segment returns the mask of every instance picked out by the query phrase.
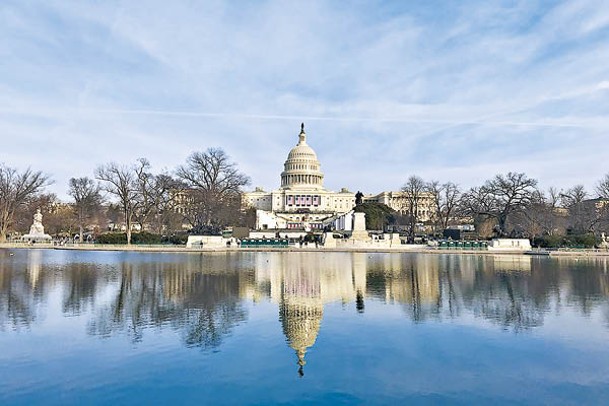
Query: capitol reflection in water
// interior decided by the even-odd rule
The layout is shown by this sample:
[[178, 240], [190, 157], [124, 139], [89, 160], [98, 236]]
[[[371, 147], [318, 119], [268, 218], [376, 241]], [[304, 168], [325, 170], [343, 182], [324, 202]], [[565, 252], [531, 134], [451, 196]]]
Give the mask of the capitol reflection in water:
[[247, 324], [258, 303], [265, 303], [276, 308], [276, 322], [280, 324], [286, 343], [294, 352], [295, 368], [302, 377], [307, 362], [324, 363], [322, 358], [308, 359], [307, 352], [314, 348], [320, 334], [338, 329], [324, 321], [324, 309], [335, 304], [354, 316], [366, 317], [370, 306], [378, 310], [395, 308], [411, 323], [460, 323], [514, 333], [524, 333], [543, 327], [548, 317], [566, 333], [570, 333], [574, 318], [584, 323], [599, 322], [604, 336], [609, 329], [609, 277], [606, 259], [566, 260], [520, 256], [435, 255], [336, 253], [231, 253], [195, 255], [82, 252], [32, 250], [0, 251], [0, 332], [20, 335], [37, 331], [58, 318], [84, 320], [82, 327], [89, 337], [99, 339], [123, 336], [135, 345], [159, 332], [170, 331], [178, 335], [184, 348], [199, 348], [205, 351], [220, 349], [238, 327]]
[[38, 310], [51, 290], [61, 290], [64, 314], [68, 316], [87, 311], [92, 315], [88, 327], [90, 334], [105, 336], [124, 329], [137, 341], [147, 328], [158, 326], [182, 330], [186, 346], [218, 346], [230, 328], [248, 317], [242, 302], [268, 300], [278, 305], [279, 318], [288, 343], [295, 350], [302, 366], [307, 348], [314, 344], [320, 328], [324, 305], [331, 302], [354, 303], [354, 310], [364, 312], [366, 299], [400, 304], [409, 318], [417, 322], [427, 319], [455, 318], [465, 311], [516, 331], [542, 324], [545, 312], [560, 311], [566, 302], [586, 314], [598, 307], [607, 316], [607, 298], [609, 294], [609, 279], [606, 260], [566, 261], [540, 259], [524, 256], [483, 256], [322, 253], [262, 253], [187, 255], [148, 254], [60, 253], [31, 249], [10, 257], [3, 251], [0, 264], [0, 321], [3, 329], [34, 325], [39, 318]]

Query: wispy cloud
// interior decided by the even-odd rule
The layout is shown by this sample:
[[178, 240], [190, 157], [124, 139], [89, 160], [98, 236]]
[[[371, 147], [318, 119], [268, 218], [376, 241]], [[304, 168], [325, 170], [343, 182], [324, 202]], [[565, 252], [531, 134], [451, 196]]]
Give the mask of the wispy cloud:
[[347, 187], [371, 192], [398, 188], [410, 174], [415, 173], [471, 185], [500, 171], [527, 171], [545, 183], [566, 187], [575, 182], [590, 186], [609, 169], [609, 162], [599, 145], [609, 131], [609, 41], [609, 5], [591, 0], [579, 0], [554, 3], [523, 1], [508, 4], [480, 1], [412, 5], [383, 1], [356, 3], [347, 9], [329, 1], [287, 3], [271, 1], [237, 5], [222, 1], [190, 2], [118, 2], [82, 3], [51, 1], [40, 4], [9, 0], [0, 8], [0, 138], [0, 161], [17, 166], [33, 165], [55, 175], [55, 190], [62, 195], [68, 178], [92, 173], [95, 165], [111, 160], [130, 161], [146, 155], [156, 167], [174, 168], [193, 150], [222, 145], [256, 183], [269, 189], [276, 187], [284, 158], [295, 141], [300, 121], [307, 121], [310, 143], [318, 152], [329, 188]]

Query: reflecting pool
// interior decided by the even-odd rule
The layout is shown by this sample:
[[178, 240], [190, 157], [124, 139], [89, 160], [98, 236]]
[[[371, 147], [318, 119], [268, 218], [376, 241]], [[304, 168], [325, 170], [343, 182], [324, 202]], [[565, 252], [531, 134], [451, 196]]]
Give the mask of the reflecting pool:
[[441, 254], [281, 253], [253, 253], [179, 254], [37, 250], [0, 250], [0, 405], [10, 404], [239, 404], [300, 403], [321, 404], [350, 403], [363, 404], [430, 403], [456, 404], [493, 403], [600, 404], [609, 399], [609, 265], [607, 259], [556, 259], [545, 257]]

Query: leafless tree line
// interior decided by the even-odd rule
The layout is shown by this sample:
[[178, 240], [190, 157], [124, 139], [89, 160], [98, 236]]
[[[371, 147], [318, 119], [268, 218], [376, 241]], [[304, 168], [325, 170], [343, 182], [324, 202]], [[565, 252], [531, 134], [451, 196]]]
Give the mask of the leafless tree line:
[[[226, 225], [245, 222], [241, 206], [241, 193], [250, 181], [222, 149], [210, 148], [205, 151], [192, 153], [186, 161], [172, 172], [164, 171], [155, 174], [148, 159], [141, 158], [131, 165], [122, 165], [112, 162], [98, 166], [95, 170], [95, 179], [84, 177], [69, 179], [69, 192], [74, 202], [68, 211], [57, 214], [57, 223], [62, 223], [64, 228], [78, 230], [81, 240], [85, 225], [100, 213], [102, 204], [107, 202], [106, 211], [120, 213], [115, 222], [124, 224], [129, 243], [134, 224], [160, 234], [164, 230], [179, 228], [185, 222], [196, 232], [217, 231]], [[569, 231], [577, 233], [598, 233], [609, 230], [609, 206], [603, 199], [609, 200], [609, 173], [600, 179], [593, 194], [588, 193], [581, 184], [565, 189], [550, 188], [546, 191], [539, 189], [537, 181], [522, 173], [510, 172], [497, 175], [478, 186], [465, 190], [453, 182], [426, 181], [417, 176], [411, 176], [402, 188], [409, 233], [413, 238], [421, 221], [421, 208], [428, 210], [426, 220], [436, 232], [454, 224], [474, 222], [479, 236], [507, 235], [528, 237], [562, 235]], [[0, 163], [0, 242], [4, 242], [10, 230], [31, 224], [32, 205], [51, 206], [58, 201], [54, 195], [44, 193], [45, 187], [52, 183], [49, 175], [29, 168], [22, 172]]]
[[494, 236], [520, 236], [529, 238], [562, 235], [568, 232], [577, 234], [609, 232], [609, 173], [597, 183], [594, 194], [589, 194], [581, 184], [565, 189], [551, 187], [546, 191], [539, 189], [537, 180], [530, 178], [524, 173], [509, 172], [505, 174], [498, 174], [481, 185], [464, 190], [452, 182], [425, 181], [419, 176], [410, 176], [402, 188], [405, 196], [405, 211], [408, 215], [408, 231], [412, 238], [416, 231], [416, 225], [421, 223], [421, 207], [425, 206], [431, 212], [425, 217], [435, 231], [442, 230], [453, 225], [473, 222], [479, 235], [484, 238]]
[[[121, 217], [115, 221], [123, 224], [130, 244], [133, 226], [147, 227], [156, 234], [168, 229], [179, 228], [184, 221], [197, 231], [217, 230], [243, 216], [241, 212], [241, 198], [242, 188], [249, 184], [249, 178], [238, 170], [236, 165], [222, 149], [212, 148], [191, 154], [184, 165], [180, 165], [174, 172], [164, 171], [153, 173], [150, 162], [142, 157], [131, 165], [123, 165], [112, 162], [98, 166], [95, 170], [95, 180], [88, 177], [71, 178], [69, 182], [69, 193], [73, 200], [70, 211], [63, 221], [77, 228], [82, 242], [85, 225], [101, 212], [103, 203], [108, 203], [107, 211], [117, 211]], [[50, 175], [30, 169], [20, 172], [16, 169], [0, 164], [0, 242], [5, 242], [10, 229], [23, 228], [25, 222], [31, 222], [32, 205], [53, 206], [58, 202], [56, 196], [44, 193], [45, 187], [51, 184]]]
[[195, 152], [189, 156], [185, 164], [178, 167], [173, 175], [166, 171], [156, 174], [151, 173], [151, 164], [142, 157], [132, 166], [122, 166], [115, 163], [109, 163], [98, 167], [95, 172], [96, 177], [102, 184], [102, 190], [113, 196], [118, 203], [124, 221], [128, 245], [131, 241], [131, 232], [133, 224], [138, 224], [142, 228], [146, 225], [151, 225], [152, 230], [158, 233], [167, 228], [175, 228], [175, 223], [186, 221], [195, 232], [210, 231], [217, 231], [234, 219], [240, 216], [242, 188], [249, 184], [249, 178], [238, 170], [236, 165], [222, 149], [211, 148], [203, 152]]

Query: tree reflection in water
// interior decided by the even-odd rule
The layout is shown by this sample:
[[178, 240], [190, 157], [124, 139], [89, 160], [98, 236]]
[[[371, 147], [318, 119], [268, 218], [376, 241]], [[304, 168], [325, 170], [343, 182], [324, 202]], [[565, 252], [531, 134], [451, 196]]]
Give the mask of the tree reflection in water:
[[76, 263], [67, 264], [63, 269], [64, 275], [64, 287], [63, 312], [68, 315], [75, 316], [86, 313], [89, 308], [95, 307], [95, 297], [98, 285], [98, 281], [103, 275], [96, 266], [91, 266], [91, 264]]
[[142, 340], [146, 330], [171, 328], [179, 332], [185, 346], [205, 348], [217, 348], [236, 325], [248, 319], [245, 303], [267, 300], [276, 304], [287, 344], [294, 349], [302, 373], [306, 350], [314, 344], [320, 328], [325, 304], [331, 302], [352, 303], [352, 311], [364, 313], [370, 300], [399, 305], [410, 320], [419, 323], [461, 318], [467, 314], [487, 320], [503, 328], [517, 332], [542, 326], [547, 313], [560, 314], [566, 306], [586, 316], [597, 310], [609, 326], [609, 276], [606, 258], [578, 260], [508, 256], [321, 253], [247, 253], [224, 255], [158, 255], [154, 258], [131, 256], [129, 260], [106, 263], [103, 256], [79, 260], [79, 252], [66, 259], [53, 251], [25, 250], [0, 250], [0, 330], [30, 328], [41, 320], [42, 308], [49, 300], [49, 292], [60, 292], [62, 313], [66, 316], [84, 315], [89, 318], [87, 331], [93, 335], [104, 337], [125, 333], [135, 342]]
[[559, 314], [565, 303], [587, 315], [593, 309], [600, 308], [606, 315], [609, 295], [609, 278], [606, 271], [607, 259], [603, 258], [577, 261], [566, 259], [533, 258], [526, 256], [500, 256], [448, 255], [379, 255], [367, 264], [368, 298], [377, 298], [385, 302], [402, 304], [406, 313], [413, 322], [459, 318], [465, 311], [516, 332], [543, 325], [544, 315], [551, 311]]
[[15, 256], [13, 251], [0, 249], [0, 331], [7, 329], [18, 330], [22, 328], [28, 328], [37, 320], [37, 305], [45, 295], [49, 278], [42, 274], [41, 252], [36, 250], [28, 251], [25, 255]]
[[91, 335], [111, 336], [116, 332], [127, 332], [135, 343], [142, 340], [145, 329], [170, 327], [180, 332], [186, 346], [206, 348], [217, 347], [236, 324], [246, 319], [246, 313], [243, 309], [240, 293], [240, 280], [247, 277], [247, 274], [226, 270], [226, 265], [216, 260], [214, 264], [220, 268], [211, 270], [196, 261], [176, 264], [167, 263], [155, 264], [135, 264], [126, 262], [122, 264], [118, 289], [111, 303], [97, 311], [96, 315], [90, 323], [88, 330]]

